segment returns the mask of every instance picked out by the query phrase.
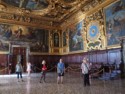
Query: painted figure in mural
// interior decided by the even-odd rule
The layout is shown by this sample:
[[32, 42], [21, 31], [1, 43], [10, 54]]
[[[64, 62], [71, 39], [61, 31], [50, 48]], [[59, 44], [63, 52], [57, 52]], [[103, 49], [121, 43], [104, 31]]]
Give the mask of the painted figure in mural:
[[115, 3], [110, 6], [105, 10], [106, 16], [106, 25], [107, 35], [108, 45], [114, 45], [119, 43], [119, 42], [118, 38], [124, 36], [125, 36], [125, 31], [124, 33], [125, 27], [125, 7], [124, 9], [125, 5], [125, 1], [121, 0], [122, 1], [119, 1]]
[[73, 27], [75, 28], [70, 28], [69, 31], [69, 47], [70, 49], [68, 50], [73, 51], [83, 50], [83, 34], [82, 36], [83, 30], [83, 21], [82, 21], [75, 26]]
[[75, 35], [74, 34], [73, 41], [74, 43], [73, 48], [80, 47], [80, 49], [84, 46], [82, 45], [83, 43], [82, 44], [83, 40], [83, 39], [80, 31], [82, 30], [78, 30]]
[[118, 43], [119, 41], [117, 37], [116, 38], [116, 34], [117, 33], [113, 32], [112, 22], [111, 24], [109, 20], [109, 23], [107, 29], [108, 27], [107, 31], [108, 29], [107, 37], [109, 41], [107, 42], [111, 44], [109, 45], [115, 44], [113, 43]]
[[67, 39], [66, 32], [64, 32], [63, 35], [63, 46], [66, 46], [67, 44]]
[[2, 0], [5, 2], [14, 6], [22, 8], [31, 9], [35, 9], [33, 10], [38, 9], [42, 9], [47, 7], [49, 3], [48, 2], [47, 0]]
[[42, 46], [42, 52], [46, 52], [46, 48], [44, 44]]
[[0, 40], [0, 51], [9, 51], [9, 43], [5, 43], [1, 41], [3, 40]]
[[12, 35], [12, 31], [10, 27], [8, 27], [3, 36], [7, 38], [7, 39], [11, 37]]
[[26, 8], [27, 3], [28, 5], [29, 0], [20, 0], [19, 7], [22, 8]]
[[55, 47], [59, 47], [59, 37], [58, 33], [54, 33], [54, 45]]
[[0, 24], [0, 36], [2, 36], [5, 30], [5, 26], [2, 24]]
[[50, 41], [49, 39], [50, 43], [50, 47], [54, 46], [53, 45], [53, 41], [52, 34], [50, 36]]
[[16, 39], [17, 38], [21, 38], [23, 32], [22, 28], [17, 28], [19, 29], [14, 32], [15, 34]]
[[32, 9], [41, 9], [46, 7], [47, 5], [48, 7], [48, 2], [45, 0], [34, 0], [30, 1], [32, 0], [26, 0], [30, 2], [24, 2], [28, 4], [25, 4], [28, 6], [24, 6], [27, 8]]
[[0, 39], [0, 50], [3, 50], [4, 48], [2, 41]]
[[29, 33], [28, 38], [28, 39], [32, 40], [30, 39], [36, 39], [37, 36], [34, 29], [28, 28]]

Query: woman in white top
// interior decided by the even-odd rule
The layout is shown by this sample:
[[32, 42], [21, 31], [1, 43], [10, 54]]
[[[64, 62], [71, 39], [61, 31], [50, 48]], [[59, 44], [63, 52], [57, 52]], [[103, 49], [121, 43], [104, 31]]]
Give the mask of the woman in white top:
[[27, 64], [27, 68], [28, 76], [30, 76], [31, 70], [31, 63], [29, 61]]
[[81, 65], [82, 72], [84, 81], [84, 86], [88, 85], [89, 87], [90, 85], [89, 75], [90, 65], [87, 58], [85, 57], [83, 60], [82, 64]]

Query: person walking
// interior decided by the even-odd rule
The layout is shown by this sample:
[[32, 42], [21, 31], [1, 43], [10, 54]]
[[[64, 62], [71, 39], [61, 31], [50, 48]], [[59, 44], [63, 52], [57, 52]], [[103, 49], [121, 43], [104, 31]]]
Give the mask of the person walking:
[[41, 79], [45, 84], [46, 80], [45, 82], [46, 76], [46, 74], [47, 68], [45, 60], [43, 60], [42, 63], [42, 73], [41, 71], [42, 74], [40, 79], [40, 83], [41, 83]]
[[59, 84], [60, 80], [62, 85], [63, 83], [63, 79], [65, 70], [65, 66], [63, 62], [62, 63], [62, 59], [60, 59], [57, 65], [57, 71], [58, 75], [57, 80], [57, 84]]
[[87, 58], [85, 56], [83, 60], [82, 59], [81, 70], [82, 68], [82, 73], [84, 81], [84, 86], [88, 86], [86, 85], [90, 86], [90, 82], [89, 75], [90, 65]]
[[23, 80], [22, 78], [24, 78], [22, 76], [23, 68], [20, 62], [17, 62], [16, 67], [16, 72], [18, 81], [18, 83], [20, 78], [23, 82]]
[[29, 61], [27, 64], [27, 69], [28, 77], [30, 77], [31, 71], [31, 63]]

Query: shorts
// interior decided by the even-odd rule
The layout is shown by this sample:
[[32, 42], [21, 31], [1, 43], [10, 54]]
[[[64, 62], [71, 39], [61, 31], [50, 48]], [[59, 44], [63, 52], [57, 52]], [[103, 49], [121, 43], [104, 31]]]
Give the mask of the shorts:
[[58, 73], [58, 76], [64, 76], [64, 72], [62, 73]]

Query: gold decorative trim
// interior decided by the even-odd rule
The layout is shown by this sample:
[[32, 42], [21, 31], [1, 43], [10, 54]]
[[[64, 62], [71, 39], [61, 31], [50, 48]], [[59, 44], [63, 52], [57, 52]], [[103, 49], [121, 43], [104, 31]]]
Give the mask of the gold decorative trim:
[[[94, 21], [90, 23], [89, 24], [87, 28], [88, 29], [86, 30], [90, 30], [91, 26], [94, 26], [92, 25], [97, 26], [98, 32], [98, 34], [93, 38], [90, 37], [89, 31], [87, 33], [87, 40], [93, 42], [95, 42], [97, 39], [98, 41], [98, 39], [100, 36], [99, 23], [98, 21]], [[95, 32], [94, 30], [93, 33]]]

